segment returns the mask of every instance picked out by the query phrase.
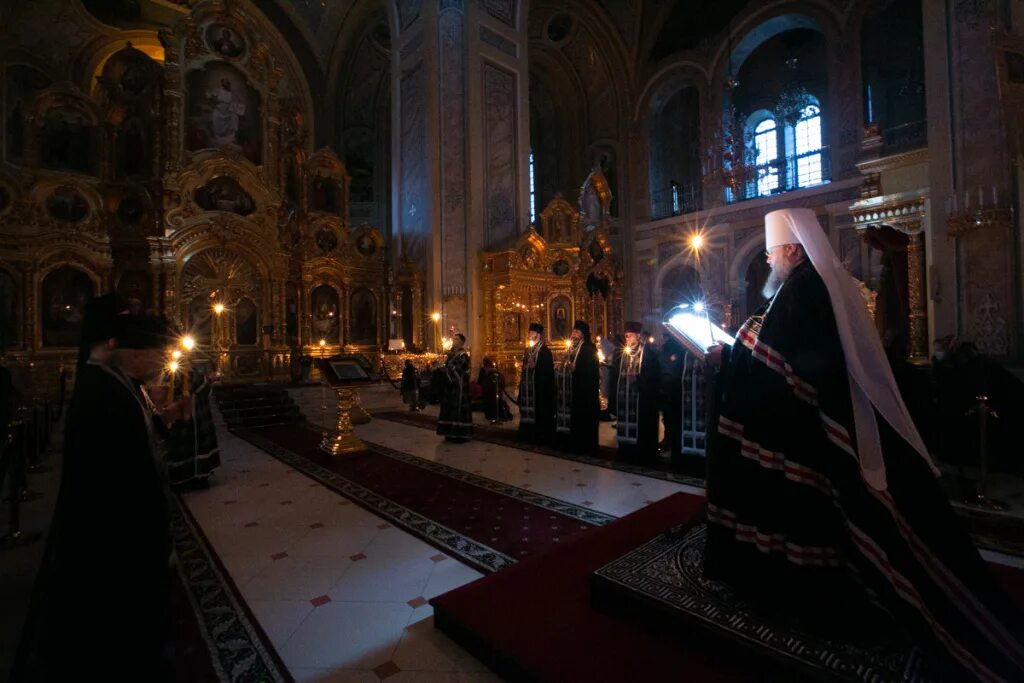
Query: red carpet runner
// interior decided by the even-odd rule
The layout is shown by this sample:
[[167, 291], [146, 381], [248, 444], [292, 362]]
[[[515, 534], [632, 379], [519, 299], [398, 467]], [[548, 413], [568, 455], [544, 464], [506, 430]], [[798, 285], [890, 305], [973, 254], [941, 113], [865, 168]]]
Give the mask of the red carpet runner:
[[243, 438], [349, 498], [447, 552], [451, 552], [471, 566], [486, 571], [495, 571], [521, 559], [558, 546], [583, 532], [615, 519], [608, 515], [374, 444], [365, 452], [337, 457], [328, 456], [318, 451], [320, 433], [298, 425], [276, 425], [238, 433]]
[[[678, 493], [600, 528], [580, 534], [574, 541], [433, 599], [435, 625], [500, 674], [514, 680], [562, 681], [691, 681], [698, 682], [779, 680], [767, 675], [762, 663], [725, 641], [694, 637], [681, 637], [676, 633], [643, 628], [642, 622], [613, 617], [590, 608], [590, 577], [593, 571], [632, 550], [664, 530], [698, 514], [704, 498]], [[994, 572], [1014, 598], [1024, 603], [1024, 571], [992, 564]]]

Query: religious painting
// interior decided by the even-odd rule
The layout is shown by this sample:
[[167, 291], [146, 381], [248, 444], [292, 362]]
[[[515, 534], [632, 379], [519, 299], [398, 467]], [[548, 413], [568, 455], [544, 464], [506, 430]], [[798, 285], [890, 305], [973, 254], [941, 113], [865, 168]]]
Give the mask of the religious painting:
[[514, 313], [505, 313], [502, 319], [502, 337], [504, 342], [518, 342], [522, 340], [521, 329], [521, 319], [519, 315]]
[[215, 22], [208, 26], [205, 33], [206, 39], [211, 51], [221, 57], [232, 59], [237, 58], [244, 53], [246, 44], [240, 33], [232, 27], [220, 22]]
[[338, 242], [338, 238], [334, 231], [326, 228], [325, 228], [318, 231], [315, 237], [315, 240], [318, 247], [325, 255], [337, 248]]
[[572, 313], [572, 304], [569, 297], [562, 295], [551, 300], [549, 310], [549, 338], [553, 340], [562, 340], [569, 337], [573, 326]]
[[31, 106], [32, 101], [39, 92], [51, 85], [53, 81], [39, 70], [26, 65], [15, 64], [8, 67], [6, 71], [6, 89], [4, 119], [6, 134], [6, 159], [14, 164], [24, 161], [25, 149], [25, 116]]
[[134, 315], [140, 315], [145, 314], [152, 299], [152, 277], [148, 272], [141, 270], [128, 270], [123, 273], [118, 282], [117, 292], [128, 304], [130, 312]]
[[134, 117], [127, 120], [118, 127], [116, 135], [114, 164], [117, 177], [121, 178], [140, 175], [150, 175], [152, 170], [152, 151], [150, 141], [150, 136], [145, 123], [139, 117]]
[[73, 188], [66, 186], [60, 186], [46, 199], [46, 209], [51, 216], [58, 220], [71, 223], [76, 223], [84, 219], [89, 214], [89, 206], [85, 199]]
[[372, 292], [366, 289], [359, 289], [352, 293], [350, 301], [351, 329], [351, 343], [368, 345], [377, 343], [376, 318], [376, 305], [375, 298]]
[[341, 215], [340, 186], [338, 182], [330, 178], [317, 177], [313, 181], [311, 189], [310, 204], [310, 210], [337, 215]]
[[299, 325], [299, 299], [300, 293], [298, 285], [293, 282], [287, 282], [285, 288], [285, 313], [286, 343], [291, 347], [298, 345]]
[[376, 244], [372, 237], [368, 233], [363, 233], [356, 239], [356, 247], [359, 253], [365, 256], [370, 256], [374, 254], [376, 250]]
[[221, 62], [213, 62], [189, 73], [187, 79], [187, 104], [186, 149], [190, 151], [211, 148], [230, 150], [240, 153], [255, 164], [261, 163], [261, 129], [262, 123], [261, 100], [259, 93], [249, 85], [241, 71], [229, 64]]
[[40, 132], [40, 160], [43, 167], [48, 169], [73, 171], [94, 175], [98, 175], [98, 144], [99, 132], [89, 119], [85, 113], [73, 107], [51, 107], [44, 116]]
[[258, 343], [258, 321], [257, 308], [254, 302], [248, 298], [243, 298], [234, 307], [236, 343], [240, 345], [254, 345]]
[[208, 298], [203, 296], [193, 298], [189, 303], [188, 310], [188, 332], [196, 341], [199, 345], [206, 346], [211, 345], [212, 319], [213, 314]]
[[4, 270], [0, 269], [0, 350], [13, 348], [19, 346], [20, 338], [20, 305], [17, 286], [15, 280], [11, 274]]
[[327, 343], [334, 344], [339, 343], [339, 299], [337, 291], [329, 285], [320, 285], [311, 292], [311, 307], [313, 318], [313, 329], [314, 343], [323, 338]]
[[255, 204], [252, 197], [235, 179], [225, 176], [215, 178], [205, 185], [195, 189], [195, 203], [204, 210], [229, 212], [244, 216], [251, 214], [255, 209]]
[[146, 210], [143, 200], [139, 194], [134, 192], [128, 194], [120, 200], [117, 206], [116, 212], [119, 219], [125, 226], [132, 226], [137, 224], [141, 221], [145, 214]]
[[77, 347], [80, 341], [85, 303], [94, 296], [94, 286], [92, 280], [83, 272], [73, 267], [65, 266], [49, 273], [42, 282], [40, 307], [42, 340], [43, 347]]
[[570, 266], [569, 262], [565, 259], [559, 259], [552, 264], [552, 271], [555, 275], [562, 276], [568, 274], [570, 270]]
[[598, 263], [604, 259], [604, 252], [599, 242], [595, 239], [590, 244], [588, 248], [588, 253], [595, 264]]
[[553, 215], [551, 219], [551, 232], [550, 237], [552, 242], [562, 243], [570, 241], [571, 237], [570, 230], [570, 216], [563, 212], [560, 212]]

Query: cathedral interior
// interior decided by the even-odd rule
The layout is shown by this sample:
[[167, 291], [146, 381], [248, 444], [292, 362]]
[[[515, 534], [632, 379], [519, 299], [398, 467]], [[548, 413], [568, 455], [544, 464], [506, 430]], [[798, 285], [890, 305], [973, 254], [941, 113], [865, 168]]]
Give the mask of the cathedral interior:
[[[28, 481], [4, 483], [4, 497], [23, 498], [21, 510], [0, 520], [44, 535], [38, 542], [0, 551], [0, 567], [11, 567], [0, 672], [13, 665], [60, 478], [45, 465], [60, 469], [58, 406], [70, 397], [87, 301], [116, 292], [138, 313], [161, 315], [196, 344], [189, 368], [220, 373], [225, 387], [268, 387], [326, 435], [340, 410], [315, 359], [361, 357], [382, 382], [357, 392], [356, 434], [392, 454], [541, 495], [542, 506], [596, 527], [679, 493], [702, 495], [702, 479], [564, 459], [496, 441], [453, 447], [404, 416], [394, 385], [407, 359], [426, 372], [464, 334], [474, 377], [488, 356], [515, 391], [531, 323], [541, 323], [553, 347], [563, 348], [579, 320], [598, 338], [617, 339], [628, 321], [639, 321], [652, 345], [661, 344], [665, 315], [679, 304], [700, 302], [710, 319], [732, 333], [761, 306], [767, 277], [764, 215], [782, 207], [812, 209], [840, 265], [855, 279], [911, 415], [953, 482], [944, 488], [959, 502], [964, 478], [988, 507], [970, 512], [972, 534], [988, 562], [1024, 569], [1024, 464], [1017, 436], [1024, 403], [1024, 1], [1012, 0], [284, 0], [0, 0], [0, 352], [30, 410], [45, 415], [30, 444]], [[200, 530], [258, 654], [231, 673], [194, 600], [215, 672], [177, 680], [440, 681], [616, 679], [624, 669], [576, 654], [571, 639], [553, 645], [572, 665], [479, 646], [494, 634], [442, 628], [456, 609], [427, 602], [482, 577], [513, 576], [514, 551], [450, 550], [439, 541], [314, 478], [296, 483], [296, 465], [234, 432], [226, 398], [214, 416], [223, 464], [206, 488], [179, 495], [182, 523]], [[943, 457], [951, 443], [935, 425], [936, 363], [966, 347], [1002, 382], [968, 398], [956, 447], [972, 455]], [[663, 643], [643, 647], [649, 681], [682, 656]], [[613, 429], [602, 422], [602, 447], [614, 447]]]

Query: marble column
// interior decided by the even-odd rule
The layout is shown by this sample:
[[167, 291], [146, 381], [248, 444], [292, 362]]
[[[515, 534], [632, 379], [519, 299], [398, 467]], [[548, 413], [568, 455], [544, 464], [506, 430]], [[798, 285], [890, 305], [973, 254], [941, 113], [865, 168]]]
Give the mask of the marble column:
[[[528, 75], [525, 18], [516, 2], [464, 3], [460, 0], [422, 3], [411, 1], [398, 3], [399, 36], [393, 56], [394, 150], [393, 180], [398, 190], [393, 201], [396, 230], [395, 266], [405, 258], [425, 276], [423, 312], [442, 312], [444, 335], [452, 328], [467, 335], [471, 350], [483, 349], [483, 300], [479, 285], [478, 251], [508, 246], [525, 227], [528, 220]], [[413, 334], [430, 338], [432, 322], [425, 315]]]

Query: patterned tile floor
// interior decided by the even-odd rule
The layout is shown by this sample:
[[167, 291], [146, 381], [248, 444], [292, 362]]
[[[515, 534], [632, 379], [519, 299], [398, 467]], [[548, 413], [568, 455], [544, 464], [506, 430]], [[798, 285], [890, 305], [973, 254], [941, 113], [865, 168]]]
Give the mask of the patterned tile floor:
[[[188, 493], [186, 501], [284, 661], [298, 681], [497, 681], [486, 667], [434, 629], [428, 599], [478, 578], [480, 574], [326, 489], [230, 433], [218, 424], [223, 463], [209, 489]], [[356, 429], [365, 438], [417, 456], [619, 516], [679, 490], [697, 491], [683, 486], [489, 444], [448, 444], [427, 430], [377, 419]], [[386, 386], [362, 391], [363, 406], [369, 409], [401, 409], [397, 393]], [[321, 401], [319, 388], [293, 389], [293, 394], [306, 416], [319, 423]]]
[[[223, 463], [209, 489], [187, 494], [188, 504], [282, 658], [298, 681], [339, 682], [386, 681], [450, 682], [498, 680], [486, 667], [433, 628], [429, 599], [478, 578], [480, 574], [332, 492], [229, 433], [219, 424]], [[700, 494], [699, 489], [486, 443], [448, 444], [427, 430], [378, 419], [356, 428], [362, 437], [423, 458], [620, 516], [680, 490]], [[362, 390], [362, 404], [369, 410], [401, 408], [397, 392], [386, 386]], [[318, 387], [290, 390], [305, 414], [318, 424], [322, 402]], [[602, 441], [613, 438], [608, 425], [603, 425]], [[328, 411], [327, 422], [333, 423], [333, 411]]]

